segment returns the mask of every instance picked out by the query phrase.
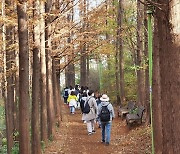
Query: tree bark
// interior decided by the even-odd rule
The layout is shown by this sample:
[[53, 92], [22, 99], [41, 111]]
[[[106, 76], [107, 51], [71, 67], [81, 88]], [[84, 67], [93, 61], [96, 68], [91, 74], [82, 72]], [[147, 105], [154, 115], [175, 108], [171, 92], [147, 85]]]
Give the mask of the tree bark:
[[124, 91], [125, 87], [124, 74], [124, 64], [123, 49], [122, 28], [123, 11], [123, 0], [119, 0], [118, 10], [117, 25], [118, 25], [117, 29], [118, 27], [117, 32], [117, 37], [119, 54], [119, 64], [120, 80], [120, 95], [121, 103], [125, 102], [125, 89]]
[[[153, 118], [154, 136], [155, 146], [155, 150], [157, 154], [162, 154], [162, 110], [161, 106], [162, 102], [161, 101], [161, 97], [160, 76], [159, 58], [159, 40], [157, 24], [157, 18], [155, 18], [154, 21], [154, 36], [153, 43], [154, 41], [153, 48], [153, 89], [152, 93], [153, 99]], [[156, 102], [158, 103], [155, 103]]]
[[116, 47], [115, 62], [115, 78], [116, 82], [115, 80], [116, 84], [116, 92], [117, 104], [121, 106], [122, 105], [120, 97], [120, 93], [118, 92], [120, 92], [119, 81], [119, 70], [118, 63], [119, 65], [118, 60], [118, 54], [117, 41], [116, 43]]
[[[68, 64], [70, 60], [71, 61], [70, 63], [67, 67], [67, 73], [66, 71], [67, 75], [67, 86], [70, 86], [75, 87], [75, 68], [73, 58], [74, 60], [74, 50], [72, 42], [72, 34], [74, 34], [70, 31], [68, 35], [69, 35], [67, 41], [69, 47], [69, 51], [68, 51], [69, 53], [67, 57], [68, 62]], [[68, 28], [71, 29], [73, 21], [74, 12], [73, 5], [73, 1], [71, 1], [69, 5], [70, 9], [69, 13], [67, 17], [68, 25], [69, 23]]]
[[144, 102], [145, 100], [144, 104], [145, 103], [144, 105], [146, 109], [145, 115], [146, 113], [146, 120], [145, 118], [146, 124], [147, 125], [151, 124], [150, 123], [150, 95], [149, 95], [150, 93], [149, 88], [150, 90], [149, 85], [149, 75], [148, 60], [148, 40], [147, 25], [147, 8], [148, 7], [144, 6], [144, 46], [145, 62], [146, 62], [145, 65], [145, 81], [144, 85], [145, 83], [144, 89], [145, 87], [145, 95]]
[[[33, 154], [37, 154], [41, 153], [40, 140], [40, 133], [39, 116], [40, 94], [40, 27], [39, 20], [37, 19], [35, 20], [34, 21], [34, 33], [33, 40], [34, 38], [33, 56], [33, 67], [32, 86], [32, 118], [31, 122], [32, 136], [32, 143], [31, 150]], [[33, 17], [35, 18], [39, 16], [40, 15], [39, 8], [39, 1], [37, 0], [34, 3], [34, 12]]]
[[60, 103], [59, 105], [60, 101], [60, 92], [58, 86], [60, 86], [59, 82], [58, 81], [56, 70], [56, 61], [54, 57], [53, 59], [53, 64], [52, 68], [53, 74], [52, 72], [53, 76], [53, 90], [54, 96], [53, 98], [55, 106], [55, 110], [56, 116], [55, 114], [56, 119], [56, 123], [58, 127], [60, 124], [60, 120], [61, 122], [60, 117]]
[[[6, 28], [6, 75], [7, 87], [4, 88], [7, 88], [6, 92], [7, 92], [5, 104], [6, 120], [6, 127], [7, 145], [7, 152], [10, 154], [14, 143], [13, 139], [14, 127], [14, 84], [13, 75], [14, 75], [12, 70], [14, 58], [14, 50], [11, 48], [13, 44], [13, 28], [11, 25], [7, 25]], [[13, 10], [8, 7], [11, 5], [11, 2], [8, 0], [5, 1], [6, 6], [6, 10], [7, 10], [6, 14], [10, 17]]]
[[[52, 74], [52, 65], [51, 48], [51, 38], [50, 36], [51, 32], [50, 17], [47, 17], [46, 22], [46, 27], [47, 27], [45, 31], [46, 35], [45, 37], [46, 41], [46, 62], [47, 76], [46, 81], [47, 79], [47, 110], [48, 128], [48, 137], [51, 141], [52, 140], [55, 132], [54, 126], [55, 120], [54, 106], [53, 99], [53, 91]], [[45, 11], [46, 13], [50, 13], [51, 9], [52, 1], [50, 0], [48, 2], [47, 0], [45, 7]]]
[[[80, 86], [87, 86], [87, 68], [86, 63], [87, 65], [86, 61], [87, 57], [86, 59], [86, 43], [87, 42], [83, 41], [81, 42], [80, 43], [80, 50], [81, 54], [80, 63]], [[81, 16], [82, 20], [83, 24], [82, 22], [82, 27], [80, 32], [81, 32], [83, 36], [83, 40], [85, 37], [83, 33], [85, 31], [86, 25], [85, 15], [86, 13], [86, 0], [83, 0], [83, 8], [81, 8]]]
[[45, 24], [44, 15], [45, 11], [44, 7], [45, 7], [44, 1], [40, 1], [40, 33], [41, 47], [40, 58], [41, 56], [40, 64], [41, 70], [40, 68], [41, 73], [40, 78], [41, 78], [40, 87], [41, 93], [40, 91], [41, 113], [41, 141], [47, 142], [47, 112], [46, 95], [47, 82], [46, 79], [46, 59], [45, 42]]
[[28, 39], [28, 32], [27, 13], [26, 15], [27, 7], [26, 0], [19, 0], [18, 3], [17, 7], [18, 23], [19, 43], [19, 75], [20, 79], [19, 88], [20, 92], [19, 101], [19, 132], [20, 136], [19, 141], [19, 152], [23, 154], [23, 153], [30, 154], [30, 143], [29, 124], [29, 58]]
[[[180, 70], [179, 72], [180, 64], [180, 38], [177, 30], [179, 25], [174, 22], [177, 17], [176, 7], [179, 5], [177, 1], [173, 1], [169, 2], [168, 0], [158, 0], [157, 3], [162, 5], [162, 10], [157, 9], [155, 16], [155, 26], [157, 25], [158, 30], [157, 33], [158, 41], [153, 43], [157, 46], [154, 51], [158, 53], [159, 63], [154, 63], [154, 68], [158, 68], [159, 71], [158, 84], [155, 82], [153, 85], [153, 92], [160, 94], [153, 97], [153, 108], [154, 114], [153, 119], [154, 123], [155, 153], [159, 154], [163, 153], [174, 154], [178, 154], [180, 150], [180, 132], [178, 119], [180, 116], [180, 111], [179, 113], [180, 105], [179, 103], [180, 97], [179, 85], [180, 81]], [[155, 104], [159, 104], [160, 110], [156, 109], [157, 105]], [[157, 117], [160, 121], [161, 119], [160, 123], [157, 123]], [[153, 79], [154, 82], [156, 76]], [[157, 92], [157, 86], [159, 86]], [[158, 115], [158, 117], [154, 116]]]
[[143, 59], [143, 33], [144, 35], [143, 30], [143, 24], [144, 24], [143, 22], [144, 16], [143, 14], [144, 8], [143, 4], [139, 1], [137, 1], [137, 57], [136, 61], [137, 71], [137, 88], [138, 104], [140, 105], [144, 105], [144, 99], [145, 95], [144, 88], [144, 76]]

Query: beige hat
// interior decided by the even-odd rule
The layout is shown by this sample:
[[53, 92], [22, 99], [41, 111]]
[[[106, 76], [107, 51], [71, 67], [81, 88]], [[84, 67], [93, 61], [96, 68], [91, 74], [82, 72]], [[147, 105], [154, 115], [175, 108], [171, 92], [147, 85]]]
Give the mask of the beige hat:
[[105, 94], [104, 93], [100, 99], [101, 101], [105, 102], [109, 101], [109, 97]]

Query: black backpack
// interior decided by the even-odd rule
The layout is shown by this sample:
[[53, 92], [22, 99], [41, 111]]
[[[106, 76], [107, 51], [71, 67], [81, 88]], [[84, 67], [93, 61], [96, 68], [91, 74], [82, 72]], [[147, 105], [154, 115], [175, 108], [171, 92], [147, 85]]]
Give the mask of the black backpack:
[[83, 113], [88, 114], [90, 111], [90, 107], [88, 101], [91, 99], [89, 98], [86, 102], [84, 108], [83, 109]]
[[80, 106], [82, 113], [84, 109], [84, 106], [85, 100], [81, 99], [80, 102]]
[[110, 121], [110, 112], [107, 106], [109, 105], [109, 104], [106, 106], [102, 106], [102, 108], [99, 116], [101, 121], [102, 122], [106, 122]]

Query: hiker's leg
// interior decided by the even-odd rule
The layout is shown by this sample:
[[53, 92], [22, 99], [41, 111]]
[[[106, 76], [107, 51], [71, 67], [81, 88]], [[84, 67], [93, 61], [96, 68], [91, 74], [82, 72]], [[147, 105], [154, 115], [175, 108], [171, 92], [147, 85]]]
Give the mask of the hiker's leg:
[[101, 123], [101, 129], [102, 137], [102, 141], [105, 142], [105, 123]]
[[70, 113], [72, 113], [72, 106], [69, 106], [70, 110]]
[[86, 121], [87, 127], [87, 129], [88, 133], [92, 133], [92, 125], [91, 121]]
[[64, 103], [67, 104], [67, 97], [64, 97]]
[[72, 107], [72, 113], [76, 112], [75, 111], [75, 107], [73, 105]]
[[94, 122], [95, 124], [94, 120], [95, 119], [91, 120], [91, 123], [92, 131], [96, 130], [95, 129], [94, 124], [95, 126]]
[[109, 121], [106, 125], [106, 140], [105, 138], [106, 143], [110, 143], [111, 129], [112, 123], [110, 122]]

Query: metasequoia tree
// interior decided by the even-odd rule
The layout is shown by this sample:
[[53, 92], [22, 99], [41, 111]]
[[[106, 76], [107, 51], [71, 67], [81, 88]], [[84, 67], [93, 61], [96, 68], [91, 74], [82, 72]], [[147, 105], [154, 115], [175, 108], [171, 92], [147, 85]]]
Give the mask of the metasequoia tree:
[[[53, 55], [53, 51], [52, 54], [52, 74], [53, 90], [53, 94], [54, 108], [56, 121], [55, 122], [58, 127], [60, 124], [60, 98], [59, 94], [60, 95], [59, 87], [60, 85], [57, 73], [59, 69], [58, 67], [60, 62], [59, 59], [56, 59], [56, 56]], [[55, 39], [53, 40], [52, 41], [52, 50], [55, 51], [56, 51], [58, 45], [58, 41]], [[54, 11], [58, 10], [59, 13], [59, 8], [60, 9], [58, 4], [57, 2], [59, 1], [56, 1], [53, 6], [53, 11]], [[56, 27], [56, 25], [54, 24], [52, 29], [55, 29]]]
[[80, 52], [81, 56], [80, 61], [80, 85], [82, 86], [86, 86], [87, 82], [87, 67], [86, 63], [87, 65], [86, 60], [87, 60], [86, 55], [86, 43], [84, 39], [85, 39], [85, 35], [83, 33], [85, 32], [86, 26], [86, 17], [85, 17], [87, 12], [86, 9], [86, 0], [82, 0], [81, 3], [80, 9], [81, 26], [82, 26], [80, 30], [80, 33], [82, 33], [82, 38], [80, 39], [82, 39], [80, 43]]
[[122, 14], [121, 9], [121, 5], [120, 0], [118, 4], [117, 15], [118, 13], [117, 18], [117, 23], [118, 27], [117, 25], [116, 38], [116, 44], [115, 59], [115, 69], [116, 85], [116, 93], [118, 105], [119, 103], [121, 106], [122, 101], [121, 103], [120, 92], [120, 86], [119, 82], [120, 78], [119, 73], [120, 75], [119, 70], [120, 72], [119, 66], [120, 68], [119, 63], [119, 59], [120, 61], [119, 56], [119, 54], [120, 50], [119, 52], [120, 48], [119, 50], [120, 44], [120, 40], [119, 40], [121, 36], [120, 37], [121, 25], [122, 21], [121, 16], [122, 15], [121, 12]]
[[46, 26], [45, 33], [46, 45], [46, 64], [47, 74], [46, 78], [47, 82], [47, 95], [46, 99], [47, 103], [47, 110], [48, 128], [48, 138], [51, 140], [55, 132], [54, 124], [55, 120], [54, 106], [53, 99], [53, 91], [52, 74], [52, 58], [51, 51], [52, 49], [51, 42], [52, 44], [51, 39], [52, 39], [51, 34], [51, 19], [50, 15], [52, 7], [52, 1], [50, 0], [48, 0], [45, 5], [45, 11], [47, 15], [46, 22], [45, 20]]
[[47, 112], [46, 95], [47, 88], [46, 73], [46, 61], [45, 38], [45, 21], [44, 17], [45, 13], [45, 5], [44, 1], [40, 0], [40, 44], [41, 42], [40, 49], [40, 92], [41, 90], [40, 94], [41, 110], [40, 114], [41, 120], [41, 124], [40, 128], [41, 132], [41, 141], [47, 141]]
[[136, 59], [137, 75], [137, 96], [138, 102], [136, 102], [140, 105], [144, 105], [145, 90], [144, 89], [144, 76], [143, 59], [143, 41], [144, 35], [143, 37], [144, 33], [143, 31], [144, 27], [144, 5], [139, 1], [137, 1], [137, 46]]
[[118, 8], [117, 23], [117, 49], [119, 54], [118, 59], [119, 57], [119, 65], [120, 81], [120, 106], [125, 100], [125, 91], [124, 87], [125, 89], [124, 84], [125, 86], [124, 79], [124, 65], [123, 50], [123, 41], [122, 37], [123, 37], [122, 29], [123, 9], [123, 0], [119, 0], [118, 4]]
[[71, 28], [73, 24], [73, 13], [74, 15], [73, 6], [73, 1], [70, 1], [69, 3], [69, 7], [66, 9], [69, 9], [67, 16], [67, 21], [69, 32], [67, 40], [67, 44], [68, 48], [67, 53], [68, 51], [67, 56], [67, 63], [69, 63], [69, 64], [66, 69], [65, 74], [66, 72], [66, 86], [70, 86], [70, 85], [74, 87], [75, 85], [75, 68], [73, 60], [74, 61], [73, 57], [74, 59], [74, 49], [72, 41], [73, 37], [72, 35], [73, 35]]
[[30, 143], [29, 124], [29, 59], [28, 40], [28, 32], [27, 15], [26, 10], [27, 12], [27, 1], [25, 0], [19, 0], [17, 6], [18, 24], [19, 44], [19, 77], [20, 81], [19, 86], [20, 93], [19, 94], [19, 147], [20, 153], [23, 153], [30, 154]]
[[154, 51], [154, 64], [153, 62], [154, 67], [153, 86], [152, 88], [153, 92], [153, 118], [154, 132], [155, 152], [156, 154], [169, 153], [178, 154], [180, 150], [180, 131], [179, 127], [180, 127], [179, 123], [180, 111], [179, 113], [180, 105], [179, 101], [180, 99], [180, 92], [179, 88], [180, 78], [180, 47], [179, 18], [177, 18], [179, 14], [179, 7], [180, 5], [178, 1], [161, 0], [157, 0], [155, 4], [156, 10], [154, 15], [155, 19], [154, 29], [155, 27]]
[[[8, 92], [4, 95], [6, 96], [5, 100], [6, 122], [6, 132], [8, 144], [8, 153], [10, 153], [14, 143], [13, 139], [14, 129], [14, 75], [13, 71], [14, 57], [14, 49], [12, 48], [13, 44], [13, 24], [12, 26], [9, 22], [6, 26], [6, 74], [5, 72], [7, 84], [5, 88], [8, 89], [4, 92]], [[9, 7], [11, 4], [12, 3], [8, 0], [5, 1], [6, 7], [6, 17], [10, 17], [12, 14], [13, 9]]]
[[150, 123], [150, 98], [149, 91], [150, 93], [149, 89], [150, 91], [149, 86], [149, 76], [148, 61], [148, 35], [147, 30], [148, 32], [147, 23], [147, 5], [144, 5], [144, 56], [145, 60], [144, 58], [145, 64], [145, 77], [143, 78], [145, 78], [144, 82], [145, 80], [144, 85], [145, 83], [144, 87], [145, 89], [144, 94], [145, 92], [144, 99], [144, 105], [146, 109], [146, 113], [145, 111], [146, 117], [146, 124], [149, 125]]
[[40, 44], [40, 26], [39, 17], [38, 19], [40, 13], [39, 4], [39, 0], [36, 0], [34, 3], [34, 9], [33, 13], [34, 23], [34, 30], [33, 39], [34, 43], [33, 50], [33, 67], [32, 86], [32, 118], [31, 122], [32, 134], [32, 141], [31, 150], [33, 154], [39, 154], [41, 150], [40, 145], [40, 123], [39, 118], [40, 112], [39, 108], [40, 102]]

